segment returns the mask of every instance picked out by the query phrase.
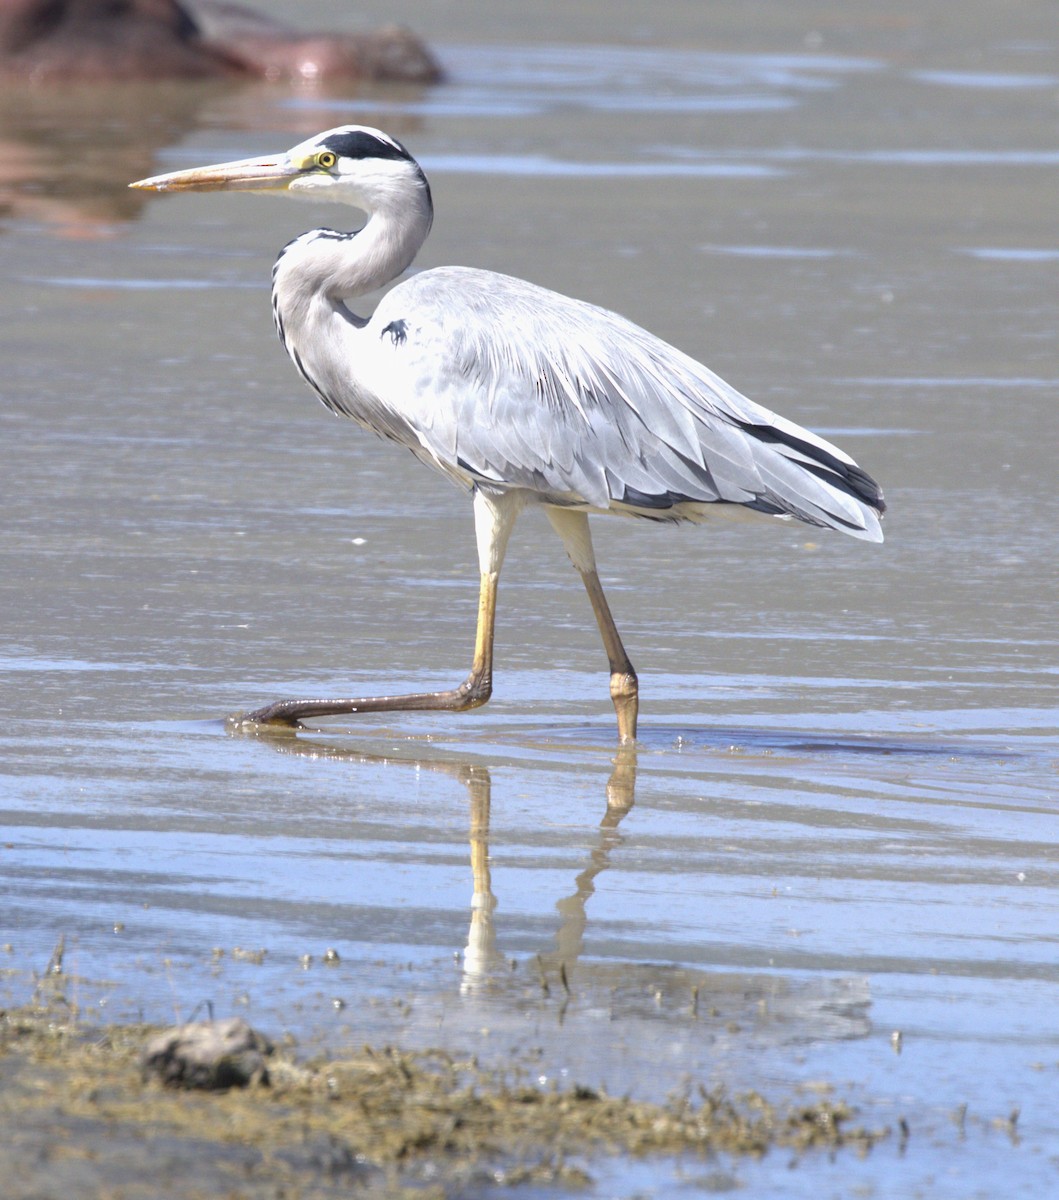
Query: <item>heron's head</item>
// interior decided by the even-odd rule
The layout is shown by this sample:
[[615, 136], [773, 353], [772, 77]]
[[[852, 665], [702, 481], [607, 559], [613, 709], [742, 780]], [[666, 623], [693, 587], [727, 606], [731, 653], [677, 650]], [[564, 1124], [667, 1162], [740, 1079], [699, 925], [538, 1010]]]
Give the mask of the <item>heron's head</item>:
[[286, 152], [169, 173], [134, 182], [130, 187], [155, 191], [208, 191], [219, 190], [276, 193], [349, 204], [370, 212], [389, 203], [407, 202], [409, 191], [423, 190], [429, 203], [429, 186], [419, 165], [399, 142], [379, 130], [359, 125], [344, 125], [324, 132], [302, 142]]

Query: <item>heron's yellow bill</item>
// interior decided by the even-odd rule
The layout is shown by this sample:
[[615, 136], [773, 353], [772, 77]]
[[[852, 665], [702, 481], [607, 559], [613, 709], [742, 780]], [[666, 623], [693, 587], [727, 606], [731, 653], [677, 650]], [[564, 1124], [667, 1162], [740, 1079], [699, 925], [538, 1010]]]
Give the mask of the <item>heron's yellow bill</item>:
[[285, 190], [293, 179], [298, 178], [304, 170], [283, 154], [234, 161], [163, 174], [133, 182], [129, 186], [136, 189], [156, 191], [202, 191], [225, 190], [260, 191]]

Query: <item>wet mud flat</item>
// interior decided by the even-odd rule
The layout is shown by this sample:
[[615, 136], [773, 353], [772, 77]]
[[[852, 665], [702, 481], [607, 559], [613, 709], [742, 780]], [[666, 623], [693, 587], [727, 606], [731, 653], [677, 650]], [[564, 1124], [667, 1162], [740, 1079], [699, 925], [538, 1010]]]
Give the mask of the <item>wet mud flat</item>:
[[70, 1006], [53, 979], [28, 1004], [0, 1011], [0, 1170], [13, 1200], [29, 1196], [306, 1197], [349, 1195], [486, 1196], [514, 1189], [516, 1194], [567, 1194], [593, 1188], [597, 1167], [618, 1158], [671, 1165], [678, 1160], [706, 1187], [736, 1186], [725, 1165], [735, 1160], [785, 1153], [793, 1167], [809, 1155], [866, 1155], [891, 1129], [871, 1126], [826, 1089], [793, 1101], [773, 1101], [759, 1093], [688, 1083], [664, 1102], [617, 1095], [583, 1083], [541, 1083], [539, 1058], [528, 1050], [497, 1067], [451, 1047], [404, 1049], [392, 1044], [360, 1044], [305, 1058], [291, 1038], [279, 1046], [263, 1037], [259, 1053], [218, 1059], [219, 1074], [198, 1076], [199, 1088], [161, 1082], [165, 1072], [152, 1069], [149, 1050], [167, 1038], [155, 1025], [96, 1023]]

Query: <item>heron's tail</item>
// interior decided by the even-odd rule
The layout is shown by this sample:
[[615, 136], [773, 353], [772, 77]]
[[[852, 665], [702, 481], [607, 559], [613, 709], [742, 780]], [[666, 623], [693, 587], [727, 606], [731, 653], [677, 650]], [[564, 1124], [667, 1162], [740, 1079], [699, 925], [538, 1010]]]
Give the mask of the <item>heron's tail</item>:
[[782, 418], [777, 418], [774, 423], [739, 422], [740, 427], [751, 440], [755, 464], [767, 488], [752, 507], [779, 515], [788, 514], [810, 524], [832, 528], [864, 540], [883, 542], [880, 519], [887, 508], [881, 487], [865, 470], [835, 446]]

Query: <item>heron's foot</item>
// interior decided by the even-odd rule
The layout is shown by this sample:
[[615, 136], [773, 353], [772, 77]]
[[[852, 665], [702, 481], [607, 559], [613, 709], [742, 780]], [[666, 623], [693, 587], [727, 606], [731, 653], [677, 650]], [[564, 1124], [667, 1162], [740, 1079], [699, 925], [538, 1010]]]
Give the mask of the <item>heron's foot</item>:
[[415, 711], [467, 711], [484, 705], [491, 696], [492, 686], [490, 673], [474, 671], [456, 688], [444, 691], [391, 696], [366, 697], [357, 699], [298, 699], [282, 700], [244, 714], [234, 714], [227, 719], [226, 726], [230, 733], [272, 733], [295, 732], [308, 727], [303, 723], [309, 719], [379, 712]]
[[304, 728], [297, 716], [290, 713], [288, 709], [292, 702], [288, 701], [280, 701], [249, 712], [232, 713], [227, 718], [225, 723], [228, 733], [260, 733], [267, 732], [271, 734], [293, 733]]

